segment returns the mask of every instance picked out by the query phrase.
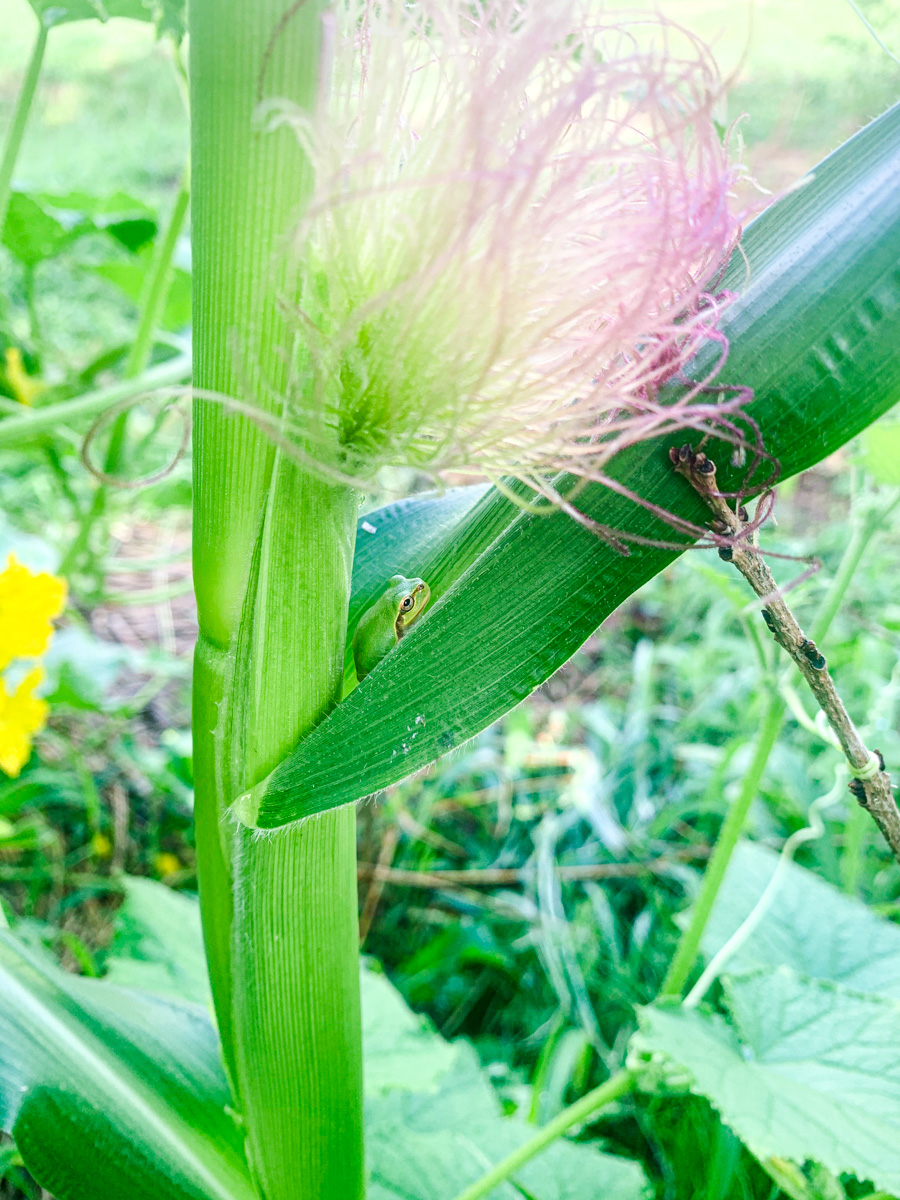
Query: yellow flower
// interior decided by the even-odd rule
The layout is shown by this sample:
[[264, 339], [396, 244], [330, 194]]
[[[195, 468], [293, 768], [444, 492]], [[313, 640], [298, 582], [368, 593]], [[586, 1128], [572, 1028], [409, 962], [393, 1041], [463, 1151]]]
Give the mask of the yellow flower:
[[90, 844], [92, 853], [97, 857], [103, 859], [111, 857], [113, 850], [113, 846], [109, 837], [102, 832], [98, 831], [93, 836]]
[[8, 776], [17, 777], [30, 756], [32, 735], [43, 727], [49, 707], [46, 701], [32, 695], [44, 677], [43, 669], [39, 667], [31, 671], [12, 694], [8, 692], [5, 685], [0, 685], [0, 767]]
[[161, 852], [155, 856], [154, 864], [156, 871], [163, 877], [174, 874], [178, 872], [182, 869], [182, 864], [176, 855], [170, 852]]
[[10, 553], [4, 570], [0, 574], [0, 671], [16, 658], [37, 658], [46, 651], [53, 631], [51, 620], [60, 614], [66, 599], [66, 584], [64, 580], [46, 573], [33, 574]]
[[46, 390], [47, 386], [39, 377], [29, 375], [25, 368], [21, 352], [17, 347], [11, 346], [5, 350], [5, 369], [8, 384], [15, 398], [19, 403], [30, 406], [37, 397]]

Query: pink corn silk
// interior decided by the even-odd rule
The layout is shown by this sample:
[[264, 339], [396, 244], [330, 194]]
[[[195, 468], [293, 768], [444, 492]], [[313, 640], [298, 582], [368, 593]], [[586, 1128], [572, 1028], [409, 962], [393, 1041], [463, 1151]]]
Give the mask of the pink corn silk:
[[[712, 116], [723, 91], [711, 54], [693, 35], [661, 19], [609, 14], [587, 0], [555, 0], [550, 6], [488, 0], [479, 16], [466, 0], [357, 2], [329, 18], [330, 91], [316, 120], [284, 111], [314, 162], [316, 189], [295, 234], [299, 262], [322, 264], [329, 277], [327, 300], [302, 285], [296, 323], [308, 347], [316, 394], [327, 395], [331, 380], [353, 376], [357, 391], [337, 402], [364, 414], [370, 467], [406, 461], [428, 470], [458, 469], [525, 476], [560, 468], [605, 481], [604, 465], [622, 446], [677, 429], [714, 429], [738, 444], [745, 439], [747, 390], [715, 386], [728, 347], [715, 322], [733, 296], [716, 288], [742, 226], [730, 198], [741, 171]], [[714, 339], [721, 350], [707, 378], [688, 382], [680, 373], [701, 342]], [[687, 384], [677, 402], [660, 403], [659, 386], [674, 379]]]

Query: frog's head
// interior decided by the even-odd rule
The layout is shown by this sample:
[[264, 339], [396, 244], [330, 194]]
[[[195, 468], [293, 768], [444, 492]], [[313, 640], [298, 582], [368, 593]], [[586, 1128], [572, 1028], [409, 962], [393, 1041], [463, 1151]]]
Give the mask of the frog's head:
[[430, 599], [430, 589], [427, 583], [418, 577], [410, 579], [398, 574], [391, 577], [388, 589], [397, 638], [400, 639], [418, 619], [424, 611]]

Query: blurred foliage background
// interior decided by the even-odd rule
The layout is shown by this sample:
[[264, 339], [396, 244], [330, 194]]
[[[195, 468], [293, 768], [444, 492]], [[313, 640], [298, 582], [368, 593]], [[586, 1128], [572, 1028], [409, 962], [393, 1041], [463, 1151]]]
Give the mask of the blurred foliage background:
[[[746, 766], [771, 680], [755, 649], [748, 593], [715, 555], [689, 553], [629, 600], [546, 686], [485, 735], [360, 811], [360, 905], [363, 942], [414, 1008], [429, 1015], [443, 1034], [472, 1038], [506, 1102], [545, 1120], [587, 1086], [596, 1063], [615, 1064], [632, 1026], [632, 1006], [655, 995], [714, 836]], [[151, 876], [186, 892], [196, 888], [191, 821], [190, 656], [195, 630], [190, 583], [190, 460], [183, 455], [164, 479], [143, 488], [102, 490], [82, 466], [80, 440], [63, 433], [20, 450], [0, 448], [0, 554], [67, 577], [71, 599], [47, 660], [50, 720], [19, 778], [0, 778], [0, 897], [21, 935], [53, 949], [69, 970], [101, 975], [127, 875]], [[142, 270], [173, 205], [188, 152], [188, 120], [170, 45], [156, 42], [150, 24], [82, 21], [54, 30], [14, 183], [66, 232], [89, 215], [91, 225], [26, 262], [7, 221], [0, 253], [0, 350], [19, 349], [35, 394], [71, 395], [112, 379], [133, 339]], [[760, 185], [776, 192], [803, 176], [815, 162], [898, 97], [900, 71], [845, 0], [661, 0], [660, 9], [712, 43], [725, 72], [733, 75], [726, 120], [742, 115], [747, 162]], [[781, 553], [779, 580], [797, 580], [813, 557], [822, 565], [791, 593], [801, 624], [821, 599], [856, 531], [871, 534], [827, 643], [829, 661], [850, 708], [896, 771], [900, 766], [900, 510], [896, 506], [900, 441], [890, 423], [781, 490], [766, 546]], [[650, 1114], [653, 1100], [632, 1101], [606, 1125], [611, 1146], [645, 1159], [661, 1197], [764, 1197], [778, 1191], [703, 1102], [686, 1098]], [[833, 786], [835, 755], [816, 732], [791, 716], [769, 764], [752, 818], [752, 836], [776, 847], [805, 821], [810, 803]], [[831, 810], [827, 836], [803, 848], [800, 861], [891, 917], [900, 916], [900, 890], [886, 851], [849, 797]], [[174, 460], [183, 433], [179, 414], [140, 407], [132, 414], [122, 474], [137, 479]], [[0, 0], [0, 125], [7, 126], [35, 32], [26, 0]], [[183, 235], [165, 322], [171, 344], [155, 349], [156, 361], [176, 353], [189, 340], [189, 238]], [[893, 0], [859, 0], [866, 17], [900, 55], [900, 12]], [[0, 1196], [39, 1193], [0, 1149]], [[5, 358], [0, 404], [9, 413], [22, 402]], [[417, 487], [416, 479], [397, 475], [370, 504]], [[102, 213], [127, 214], [127, 236], [106, 227]], [[95, 455], [102, 460], [109, 429], [96, 438]]]

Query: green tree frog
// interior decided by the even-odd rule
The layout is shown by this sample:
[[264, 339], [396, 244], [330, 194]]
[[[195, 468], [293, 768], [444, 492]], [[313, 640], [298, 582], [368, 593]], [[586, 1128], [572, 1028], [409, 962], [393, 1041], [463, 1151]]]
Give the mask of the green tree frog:
[[352, 650], [357, 676], [360, 681], [381, 661], [418, 620], [426, 608], [430, 598], [429, 585], [419, 578], [409, 579], [397, 573], [391, 577], [386, 588], [378, 600], [362, 614], [353, 637]]

